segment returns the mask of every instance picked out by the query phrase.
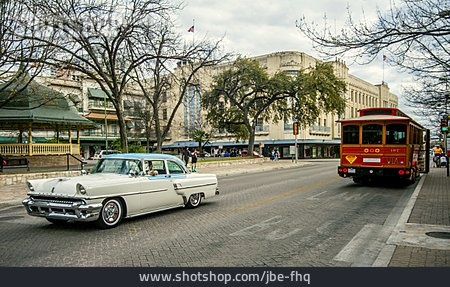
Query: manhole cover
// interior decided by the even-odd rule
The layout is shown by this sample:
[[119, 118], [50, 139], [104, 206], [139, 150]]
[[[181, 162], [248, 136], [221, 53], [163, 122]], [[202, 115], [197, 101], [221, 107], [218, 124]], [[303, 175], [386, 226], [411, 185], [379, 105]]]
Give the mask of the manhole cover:
[[427, 232], [426, 235], [432, 237], [442, 239], [450, 239], [450, 232]]

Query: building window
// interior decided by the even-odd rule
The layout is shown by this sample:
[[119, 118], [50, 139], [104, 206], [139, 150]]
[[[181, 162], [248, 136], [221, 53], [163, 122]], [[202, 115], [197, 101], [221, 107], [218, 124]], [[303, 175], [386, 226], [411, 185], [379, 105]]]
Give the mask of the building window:
[[288, 70], [287, 69], [286, 74], [293, 76], [297, 76], [299, 72], [298, 70]]
[[167, 113], [167, 109], [163, 109], [163, 120], [167, 120], [168, 116]]
[[200, 85], [192, 85], [188, 87], [188, 88], [183, 100], [184, 108], [184, 127], [186, 132], [192, 131], [196, 128], [201, 125], [201, 104]]

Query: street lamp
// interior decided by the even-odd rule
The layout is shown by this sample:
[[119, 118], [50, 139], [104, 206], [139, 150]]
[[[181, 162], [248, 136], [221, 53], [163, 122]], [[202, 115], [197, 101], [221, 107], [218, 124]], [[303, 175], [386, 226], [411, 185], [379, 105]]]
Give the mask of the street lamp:
[[108, 138], [107, 121], [107, 112], [106, 107], [107, 103], [106, 98], [106, 93], [104, 93], [104, 113], [105, 129], [105, 149], [107, 154], [108, 148]]

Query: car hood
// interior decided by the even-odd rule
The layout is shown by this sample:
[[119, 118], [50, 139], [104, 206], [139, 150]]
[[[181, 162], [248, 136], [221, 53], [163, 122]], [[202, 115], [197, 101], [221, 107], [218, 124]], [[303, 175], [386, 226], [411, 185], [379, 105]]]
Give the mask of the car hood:
[[97, 187], [105, 187], [105, 185], [126, 184], [129, 180], [130, 182], [135, 178], [131, 178], [127, 175], [101, 173], [97, 174], [93, 174], [71, 177], [66, 177], [46, 179], [29, 180], [27, 184], [33, 187], [34, 191], [27, 192], [31, 195], [61, 196], [63, 197], [70, 196], [84, 196], [77, 191], [77, 184], [81, 184], [87, 191]]

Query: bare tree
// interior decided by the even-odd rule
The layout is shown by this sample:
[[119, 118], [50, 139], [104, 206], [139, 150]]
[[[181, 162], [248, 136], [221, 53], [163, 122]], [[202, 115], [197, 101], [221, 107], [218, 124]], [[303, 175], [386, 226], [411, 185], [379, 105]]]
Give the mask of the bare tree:
[[44, 36], [31, 38], [34, 40], [58, 50], [58, 55], [42, 62], [47, 65], [51, 65], [61, 68], [79, 71], [97, 82], [114, 106], [117, 115], [122, 149], [128, 150], [127, 130], [125, 124], [123, 100], [125, 91], [129, 86], [130, 75], [134, 69], [153, 56], [143, 53], [136, 57], [131, 56], [130, 43], [138, 41], [143, 33], [143, 27], [147, 27], [165, 17], [165, 14], [173, 7], [168, 1], [162, 0], [73, 0], [69, 1], [47, 0], [32, 0], [36, 8], [35, 18], [46, 31], [56, 33], [57, 38], [49, 39]]
[[[171, 22], [168, 21], [157, 26], [150, 27], [142, 36], [139, 46], [136, 46], [134, 55], [139, 55], [140, 51], [149, 50], [144, 53], [154, 54], [153, 58], [147, 60], [135, 69], [135, 82], [140, 88], [151, 107], [153, 117], [152, 122], [156, 137], [157, 151], [161, 151], [163, 142], [168, 135], [177, 112], [185, 99], [187, 91], [190, 86], [199, 82], [197, 77], [199, 72], [203, 69], [207, 67], [216, 65], [229, 59], [230, 54], [219, 55], [219, 47], [220, 41], [212, 43], [206, 40], [198, 41], [197, 43], [187, 46], [182, 43], [180, 35], [174, 32], [174, 28]], [[172, 104], [169, 111], [167, 105], [169, 100]]]
[[429, 74], [440, 76], [450, 70], [449, 46], [450, 26], [450, 5], [447, 1], [431, 0], [418, 1], [414, 0], [402, 0], [402, 4], [397, 7], [394, 3], [386, 13], [377, 10], [378, 18], [375, 23], [359, 22], [355, 23], [349, 10], [347, 25], [340, 33], [335, 35], [325, 23], [324, 30], [314, 23], [308, 24], [305, 17], [297, 22], [297, 27], [309, 38], [313, 41], [316, 49], [325, 55], [330, 56], [342, 55], [353, 50], [357, 50], [357, 58], [372, 61], [381, 52], [389, 53], [387, 59], [418, 75]]
[[[320, 27], [315, 23], [307, 23], [305, 16], [295, 24], [306, 36], [312, 40], [316, 49], [326, 56], [348, 55], [353, 51], [352, 55], [357, 62], [364, 63], [373, 61], [382, 52], [386, 60], [409, 72], [425, 83], [422, 88], [432, 88], [444, 91], [450, 71], [450, 2], [437, 0], [402, 0], [400, 5], [392, 4], [386, 12], [377, 11], [378, 18], [374, 23], [360, 22], [354, 22], [350, 10], [348, 16], [347, 25], [336, 35], [326, 23], [324, 28]], [[427, 106], [431, 109], [435, 108], [436, 93], [425, 93], [414, 100], [423, 106]], [[416, 97], [418, 93], [411, 93], [410, 100]]]
[[[28, 9], [34, 7], [25, 5], [26, 1], [20, 0], [11, 0], [9, 1], [0, 1], [0, 93], [5, 92], [5, 94], [0, 101], [0, 108], [4, 108], [15, 99], [42, 70], [43, 65], [36, 65], [30, 62], [30, 58], [45, 59], [51, 51], [48, 47], [39, 45], [34, 41], [28, 38], [39, 33], [39, 28], [36, 24], [29, 21], [30, 16], [33, 12]], [[36, 107], [45, 103], [35, 103]], [[50, 33], [49, 38], [53, 37]]]

